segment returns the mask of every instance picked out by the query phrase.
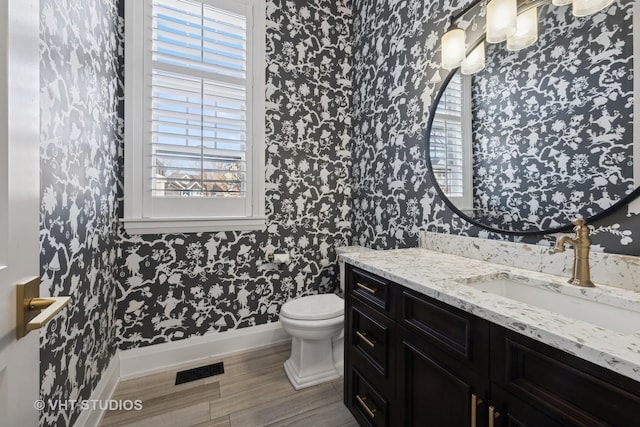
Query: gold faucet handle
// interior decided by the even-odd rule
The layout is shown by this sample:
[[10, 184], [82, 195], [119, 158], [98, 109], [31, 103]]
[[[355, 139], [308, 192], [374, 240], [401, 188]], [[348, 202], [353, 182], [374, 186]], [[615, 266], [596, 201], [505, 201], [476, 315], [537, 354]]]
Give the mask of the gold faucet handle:
[[574, 228], [575, 233], [577, 238], [585, 239], [585, 242], [589, 237], [589, 228], [586, 222], [583, 218], [578, 218], [573, 221], [573, 222], [576, 226]]

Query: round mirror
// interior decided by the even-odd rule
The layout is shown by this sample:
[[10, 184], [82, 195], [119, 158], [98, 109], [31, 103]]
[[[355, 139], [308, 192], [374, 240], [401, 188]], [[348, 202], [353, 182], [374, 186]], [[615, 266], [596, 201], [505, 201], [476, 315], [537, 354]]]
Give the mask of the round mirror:
[[439, 193], [453, 210], [472, 223], [491, 230], [516, 234], [534, 234], [560, 231], [571, 226], [571, 221], [578, 216], [593, 221], [624, 205], [638, 194], [638, 176], [634, 176], [634, 79], [634, 56], [632, 14], [634, 3], [618, 0], [608, 8], [592, 16], [575, 18], [569, 6], [559, 7], [547, 4], [538, 8], [539, 40], [529, 47], [515, 52], [507, 50], [505, 44], [487, 44], [485, 69], [468, 77], [455, 70], [446, 79], [432, 109], [427, 134], [427, 151], [432, 179]]

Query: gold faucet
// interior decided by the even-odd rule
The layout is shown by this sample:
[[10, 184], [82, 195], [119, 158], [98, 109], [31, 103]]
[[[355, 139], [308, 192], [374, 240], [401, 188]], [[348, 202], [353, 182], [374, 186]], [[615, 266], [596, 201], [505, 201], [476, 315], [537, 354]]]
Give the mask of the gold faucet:
[[574, 250], [573, 276], [568, 282], [577, 286], [586, 287], [595, 287], [590, 277], [589, 254], [591, 242], [589, 236], [589, 230], [585, 220], [581, 218], [577, 218], [573, 222], [576, 235], [573, 238], [567, 235], [562, 236], [558, 238], [555, 246], [551, 252], [554, 253], [565, 251], [565, 244], [570, 244]]

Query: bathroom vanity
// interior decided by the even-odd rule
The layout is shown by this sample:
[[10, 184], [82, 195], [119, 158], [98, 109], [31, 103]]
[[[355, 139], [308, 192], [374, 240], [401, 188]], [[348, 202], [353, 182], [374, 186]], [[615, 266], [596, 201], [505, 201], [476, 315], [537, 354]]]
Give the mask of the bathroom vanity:
[[[530, 285], [561, 294], [565, 278], [423, 249], [406, 249], [346, 255], [345, 403], [362, 426], [494, 426], [638, 425], [640, 409], [640, 323], [629, 325], [630, 330], [616, 331], [505, 297], [482, 288], [474, 288], [475, 283], [518, 276], [531, 281]], [[595, 302], [620, 300], [631, 320], [640, 315], [640, 293], [606, 287], [596, 291]]]

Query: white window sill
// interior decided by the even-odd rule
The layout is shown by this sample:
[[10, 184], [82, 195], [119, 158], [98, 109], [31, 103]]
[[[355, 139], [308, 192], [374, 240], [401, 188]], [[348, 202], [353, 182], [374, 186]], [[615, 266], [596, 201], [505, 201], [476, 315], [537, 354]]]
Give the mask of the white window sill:
[[236, 217], [214, 218], [125, 218], [121, 219], [128, 234], [132, 235], [149, 234], [184, 233], [212, 232], [227, 231], [241, 231], [260, 230], [265, 228], [266, 224], [266, 217]]

